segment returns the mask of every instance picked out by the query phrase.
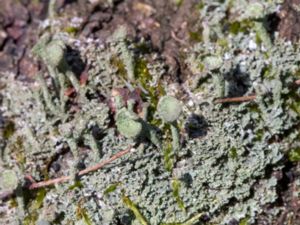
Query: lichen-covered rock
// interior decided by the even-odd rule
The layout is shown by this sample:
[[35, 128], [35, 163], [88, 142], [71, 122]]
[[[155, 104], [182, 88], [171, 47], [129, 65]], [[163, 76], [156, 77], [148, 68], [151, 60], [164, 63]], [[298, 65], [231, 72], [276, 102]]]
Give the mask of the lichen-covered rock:
[[[229, 30], [223, 29], [221, 21], [225, 19], [228, 12], [238, 12], [237, 15], [257, 18], [275, 10], [276, 2], [257, 1], [264, 6], [254, 16], [252, 7], [247, 13], [242, 9], [246, 1], [240, 1], [241, 5], [231, 1], [204, 1], [203, 7], [199, 7], [201, 20], [206, 19], [210, 29], [205, 43], [199, 43], [189, 49], [187, 63], [194, 76], [181, 85], [186, 92], [183, 103], [170, 96], [162, 97], [165, 83], [160, 81], [164, 70], [164, 62], [154, 54], [144, 55], [133, 42], [127, 40], [122, 29], [106, 42], [95, 40], [75, 40], [66, 36], [64, 41], [80, 52], [81, 56], [88, 65], [79, 78], [75, 73], [71, 82], [66, 74], [40, 74], [41, 81], [21, 82], [11, 74], [4, 74], [0, 79], [5, 86], [0, 91], [2, 97], [1, 110], [4, 119], [15, 125], [10, 135], [3, 137], [2, 167], [10, 168], [17, 165], [23, 174], [31, 174], [36, 181], [70, 174], [76, 161], [76, 169], [94, 166], [96, 162], [106, 160], [132, 144], [126, 137], [135, 138], [141, 133], [144, 125], [151, 125], [162, 137], [164, 149], [145, 141], [133, 151], [103, 168], [80, 177], [79, 181], [59, 184], [39, 195], [37, 208], [29, 207], [25, 215], [42, 215], [38, 219], [62, 224], [87, 223], [114, 225], [120, 223], [126, 225], [135, 224], [139, 221], [132, 209], [127, 207], [124, 197], [131, 200], [149, 224], [155, 225], [185, 221], [202, 212], [211, 223], [222, 224], [237, 223], [245, 218], [249, 224], [255, 223], [257, 215], [262, 212], [264, 205], [276, 202], [278, 181], [273, 173], [282, 169], [285, 154], [292, 148], [299, 148], [299, 118], [300, 108], [297, 102], [300, 92], [295, 83], [299, 72], [300, 48], [276, 39], [268, 49], [257, 39], [255, 28], [247, 24], [247, 35], [243, 34], [244, 30], [235, 32], [233, 22], [229, 20]], [[108, 104], [112, 89], [121, 87], [129, 89], [140, 88], [142, 97], [150, 106], [150, 121], [141, 120], [137, 113], [131, 114], [125, 107], [118, 112]], [[184, 123], [190, 132], [200, 133], [201, 135], [186, 135], [186, 131], [182, 128], [181, 147], [175, 154], [173, 169], [169, 171], [165, 169], [166, 150], [170, 137], [166, 130], [157, 128], [161, 125], [155, 118], [154, 111], [163, 116], [164, 123], [177, 121], [180, 129]], [[256, 94], [256, 100], [237, 104], [218, 105], [214, 101], [216, 97], [239, 97]], [[65, 55], [70, 67], [75, 59], [73, 55]], [[180, 184], [174, 192], [173, 179]], [[51, 39], [62, 38], [58, 34]], [[133, 111], [139, 108], [132, 105]], [[153, 63], [147, 62], [150, 57]], [[124, 135], [116, 135], [118, 131]]]

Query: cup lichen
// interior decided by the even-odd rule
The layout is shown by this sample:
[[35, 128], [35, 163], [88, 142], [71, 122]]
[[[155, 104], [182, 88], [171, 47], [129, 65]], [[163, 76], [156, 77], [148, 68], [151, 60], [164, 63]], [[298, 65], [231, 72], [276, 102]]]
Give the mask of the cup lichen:
[[1, 178], [0, 176], [1, 184], [0, 182], [1, 188], [8, 190], [14, 190], [18, 187], [19, 181], [19, 180], [15, 171], [13, 170], [7, 170], [7, 169], [1, 172]]
[[125, 108], [121, 108], [123, 109], [119, 110], [116, 116], [116, 124], [119, 132], [126, 137], [135, 139], [142, 135], [143, 127], [142, 129], [142, 124], [139, 117], [135, 114], [136, 113], [131, 112]]
[[159, 115], [165, 123], [169, 123], [171, 128], [172, 138], [173, 142], [172, 140], [173, 151], [177, 152], [180, 148], [180, 137], [176, 121], [178, 119], [182, 112], [182, 106], [181, 102], [176, 99], [175, 97], [171, 96], [163, 96], [159, 101], [157, 107], [157, 111]]

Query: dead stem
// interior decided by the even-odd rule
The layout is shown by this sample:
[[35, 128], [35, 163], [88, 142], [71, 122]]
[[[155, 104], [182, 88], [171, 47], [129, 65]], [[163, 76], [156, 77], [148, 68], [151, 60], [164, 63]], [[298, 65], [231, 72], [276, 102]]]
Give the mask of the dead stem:
[[[110, 158], [99, 163], [94, 166], [86, 168], [87, 169], [82, 170], [77, 174], [80, 176], [82, 176], [86, 174], [97, 170], [100, 169], [106, 165], [123, 156], [131, 152], [131, 150], [132, 146], [129, 146], [128, 148], [124, 150], [117, 153]], [[48, 186], [60, 183], [65, 182], [71, 179], [71, 176], [64, 176], [57, 178], [39, 182], [35, 183], [32, 183], [29, 187], [30, 190]]]
[[216, 105], [217, 104], [220, 103], [227, 103], [242, 102], [251, 101], [256, 99], [256, 95], [252, 95], [250, 96], [235, 97], [229, 98], [224, 98], [215, 100]]
[[[222, 103], [227, 103], [244, 102], [251, 101], [256, 99], [256, 95], [253, 95], [249, 96], [236, 97], [228, 98], [223, 98], [215, 100], [214, 104], [215, 103], [217, 104]], [[300, 79], [293, 82], [297, 85], [300, 85]]]

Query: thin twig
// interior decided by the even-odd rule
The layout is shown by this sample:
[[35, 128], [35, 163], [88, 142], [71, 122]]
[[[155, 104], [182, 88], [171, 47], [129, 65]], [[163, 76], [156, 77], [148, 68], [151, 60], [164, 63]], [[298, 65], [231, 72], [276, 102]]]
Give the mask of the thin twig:
[[[214, 104], [215, 103], [217, 104], [220, 103], [230, 103], [243, 102], [252, 101], [256, 99], [256, 95], [253, 95], [249, 96], [236, 97], [230, 98], [223, 98], [215, 100]], [[294, 84], [299, 85], [300, 85], [300, 79], [294, 82]]]
[[252, 95], [250, 96], [246, 96], [238, 97], [226, 98], [218, 99], [214, 102], [217, 103], [227, 103], [242, 102], [251, 101], [256, 99], [256, 95]]
[[[87, 169], [82, 170], [77, 174], [80, 176], [82, 176], [86, 174], [97, 170], [101, 168], [119, 158], [131, 152], [131, 146], [128, 147], [128, 148], [124, 150], [117, 153], [110, 158], [104, 161], [99, 163], [94, 166], [86, 168]], [[44, 187], [49, 186], [60, 183], [65, 182], [71, 179], [71, 176], [64, 176], [57, 178], [39, 182], [31, 184], [29, 187], [30, 190]]]

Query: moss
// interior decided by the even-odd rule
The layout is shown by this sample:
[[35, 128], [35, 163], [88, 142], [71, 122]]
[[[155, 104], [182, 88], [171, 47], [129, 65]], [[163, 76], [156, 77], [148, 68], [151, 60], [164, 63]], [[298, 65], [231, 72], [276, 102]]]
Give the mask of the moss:
[[198, 42], [202, 42], [203, 41], [202, 32], [203, 31], [198, 31], [192, 32], [194, 31], [189, 31], [189, 39], [192, 41]]
[[26, 161], [26, 158], [24, 144], [24, 138], [20, 136], [17, 136], [14, 141], [11, 145], [12, 152], [11, 153], [12, 157], [14, 157], [19, 164], [21, 168], [25, 165]]
[[170, 140], [169, 142], [165, 142], [164, 145], [163, 156], [164, 154], [164, 163], [165, 169], [169, 172], [171, 172], [173, 168], [174, 162], [174, 154], [172, 148], [172, 144]]
[[277, 73], [273, 70], [272, 65], [268, 66], [265, 66], [262, 70], [262, 76], [265, 78], [270, 80], [275, 78], [276, 74]]
[[108, 195], [113, 192], [117, 190], [117, 189], [121, 184], [121, 182], [117, 182], [117, 183], [112, 184], [107, 187], [103, 193], [104, 195]]
[[140, 212], [136, 205], [134, 204], [128, 196], [124, 195], [122, 196], [122, 200], [126, 207], [128, 207], [134, 214], [136, 218], [140, 223], [142, 225], [148, 225], [148, 223], [144, 217]]
[[249, 225], [248, 220], [248, 218], [245, 218], [241, 220], [239, 224], [240, 225]]
[[298, 101], [294, 101], [294, 98], [289, 105], [290, 109], [291, 109], [299, 115], [300, 115], [300, 103]]
[[127, 71], [125, 65], [122, 60], [118, 57], [116, 56], [112, 56], [114, 57], [111, 57], [110, 61], [111, 65], [115, 67], [119, 71], [117, 71], [120, 76], [125, 80], [127, 79]]
[[238, 157], [237, 150], [235, 147], [233, 147], [229, 150], [229, 154], [230, 158], [235, 159]]
[[203, 72], [205, 70], [205, 66], [204, 63], [199, 63], [197, 66], [197, 67], [199, 71], [199, 72]]
[[156, 110], [158, 102], [160, 97], [164, 95], [165, 93], [164, 89], [160, 81], [158, 82], [157, 86], [151, 85], [148, 84], [152, 81], [152, 75], [151, 75], [147, 66], [147, 61], [144, 59], [137, 59], [135, 63], [135, 68], [134, 73], [138, 83], [148, 92], [146, 93], [142, 93], [142, 96], [145, 101], [150, 103], [148, 115], [148, 120], [151, 124], [156, 126], [160, 124], [160, 121], [154, 118], [154, 114]]
[[258, 129], [256, 132], [255, 136], [256, 135], [255, 139], [256, 137], [256, 141], [262, 141], [263, 137], [263, 136], [265, 133], [266, 132], [262, 129]]
[[4, 129], [3, 130], [3, 138], [6, 140], [8, 140], [15, 132], [16, 131], [14, 122], [12, 121], [8, 121], [5, 125]]
[[181, 6], [184, 1], [185, 0], [173, 0], [176, 6], [179, 7]]
[[205, 3], [201, 1], [196, 5], [196, 7], [199, 11], [200, 10], [204, 8], [205, 7]]
[[290, 161], [295, 162], [299, 162], [300, 160], [300, 148], [297, 148], [290, 150], [288, 156]]
[[154, 87], [150, 87], [149, 83], [152, 79], [151, 75], [147, 66], [147, 61], [144, 59], [137, 59], [136, 63], [135, 64], [135, 75], [137, 79], [140, 83], [144, 89], [148, 91], [150, 95], [155, 93], [155, 89]]
[[255, 113], [261, 114], [262, 113], [257, 104], [255, 103], [250, 103], [246, 105], [246, 108], [250, 111], [248, 112]]
[[32, 204], [32, 210], [37, 210], [43, 206], [43, 202], [45, 197], [46, 197], [47, 191], [45, 188], [41, 188], [43, 189], [39, 189], [36, 194], [36, 196]]
[[237, 35], [239, 33], [243, 33], [247, 34], [254, 26], [254, 22], [251, 20], [245, 19], [247, 20], [237, 21], [236, 21], [229, 23], [229, 32], [235, 35]]
[[22, 221], [24, 225], [36, 225], [36, 223], [38, 219], [38, 215], [36, 214], [33, 215], [33, 214], [26, 216], [23, 221]]
[[229, 47], [229, 43], [228, 42], [225, 38], [221, 38], [217, 40], [217, 43], [222, 49], [227, 50]]
[[16, 208], [18, 205], [16, 198], [12, 198], [9, 200], [9, 204], [10, 208]]
[[89, 217], [86, 209], [82, 207], [82, 201], [84, 200], [82, 200], [78, 202], [76, 210], [77, 218], [77, 220], [80, 220], [85, 221], [83, 222], [87, 225], [93, 225], [93, 224], [90, 218]]
[[298, 79], [300, 79], [300, 70], [298, 70], [294, 72], [294, 76]]
[[258, 33], [256, 33], [255, 38], [255, 40], [256, 44], [261, 45], [263, 41], [261, 37]]
[[173, 192], [173, 196], [175, 199], [179, 208], [185, 212], [186, 211], [184, 203], [180, 195], [181, 183], [178, 179], [173, 179], [171, 183], [172, 188]]
[[39, 215], [39, 209], [43, 206], [44, 198], [45, 198], [47, 193], [46, 189], [43, 188], [35, 191], [24, 191], [25, 206], [27, 210], [27, 215], [24, 219], [23, 224], [26, 225], [35, 225], [38, 219]]
[[80, 30], [76, 27], [69, 26], [69, 27], [64, 28], [64, 31], [68, 33], [69, 34], [74, 35]]
[[77, 188], [81, 189], [82, 188], [84, 187], [82, 183], [83, 182], [81, 182], [78, 180], [77, 180], [73, 183], [75, 184], [73, 184], [70, 186], [69, 186], [68, 190], [73, 190]]

